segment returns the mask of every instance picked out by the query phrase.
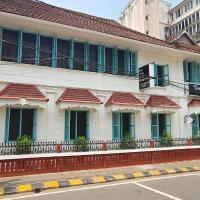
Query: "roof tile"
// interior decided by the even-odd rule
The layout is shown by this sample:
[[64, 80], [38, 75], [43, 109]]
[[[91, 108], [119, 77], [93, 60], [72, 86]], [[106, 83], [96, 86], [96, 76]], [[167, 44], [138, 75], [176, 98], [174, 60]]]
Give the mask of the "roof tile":
[[190, 107], [200, 106], [200, 99], [194, 99], [187, 105]]
[[138, 99], [130, 93], [126, 93], [114, 92], [109, 99], [106, 104], [106, 106], [113, 105], [120, 105], [135, 106], [144, 106], [144, 103]]
[[64, 102], [71, 102], [82, 103], [97, 104], [101, 104], [101, 101], [88, 90], [86, 89], [71, 88], [67, 88], [57, 101], [57, 103]]
[[146, 106], [153, 107], [159, 107], [174, 108], [180, 108], [180, 106], [171, 100], [167, 97], [163, 96], [159, 96], [154, 95], [150, 96], [150, 97], [148, 101], [147, 100]]
[[48, 98], [43, 94], [39, 90], [35, 85], [17, 84], [8, 84], [0, 93], [0, 99], [17, 99], [24, 98], [28, 100], [35, 100], [44, 101], [48, 101]]

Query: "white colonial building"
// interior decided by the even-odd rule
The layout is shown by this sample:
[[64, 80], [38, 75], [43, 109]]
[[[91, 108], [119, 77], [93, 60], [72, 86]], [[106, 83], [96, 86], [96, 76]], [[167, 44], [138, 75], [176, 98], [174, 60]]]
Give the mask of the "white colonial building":
[[[0, 109], [0, 142], [14, 141], [23, 134], [30, 135], [34, 141], [61, 141], [73, 139], [82, 135], [92, 140], [100, 140], [121, 139], [126, 132], [131, 133], [134, 138], [159, 138], [163, 131], [167, 131], [174, 137], [191, 137], [197, 134], [200, 129], [200, 102], [198, 84], [200, 80], [200, 48], [189, 41], [170, 43], [130, 30], [114, 21], [68, 10], [49, 5], [39, 1], [29, 0], [0, 0]], [[194, 120], [192, 124], [185, 122], [186, 116], [192, 114]], [[190, 84], [190, 94], [198, 94], [195, 96], [189, 96], [188, 87], [188, 82], [196, 84]], [[140, 66], [140, 79], [145, 74], [140, 81], [140, 90], [138, 75]]]

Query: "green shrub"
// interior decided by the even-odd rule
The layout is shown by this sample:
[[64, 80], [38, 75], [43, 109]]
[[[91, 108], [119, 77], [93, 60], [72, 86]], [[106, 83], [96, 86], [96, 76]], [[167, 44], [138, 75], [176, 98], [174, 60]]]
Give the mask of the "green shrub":
[[74, 142], [75, 146], [75, 151], [78, 152], [85, 152], [89, 150], [88, 145], [88, 140], [83, 136], [79, 136], [81, 137], [76, 138]]
[[135, 149], [136, 147], [136, 143], [134, 139], [130, 133], [125, 133], [125, 134], [122, 139], [120, 147], [122, 149]]
[[163, 147], [168, 147], [173, 146], [173, 140], [170, 133], [169, 133], [165, 131], [161, 134], [160, 139], [160, 146]]
[[193, 144], [196, 145], [200, 145], [200, 131], [196, 134], [198, 135], [195, 135], [192, 139]]
[[16, 144], [16, 154], [30, 154], [31, 152], [31, 141], [32, 143], [31, 137], [26, 135], [22, 135], [20, 138], [20, 135], [17, 139]]

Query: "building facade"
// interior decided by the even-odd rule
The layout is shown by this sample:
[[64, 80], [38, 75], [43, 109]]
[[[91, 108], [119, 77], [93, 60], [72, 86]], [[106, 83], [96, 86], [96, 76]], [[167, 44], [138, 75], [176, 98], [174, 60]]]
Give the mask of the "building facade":
[[169, 23], [168, 14], [168, 12], [171, 8], [171, 4], [165, 1], [161, 0], [131, 0], [127, 5], [123, 11], [119, 21], [121, 24], [127, 27], [142, 33], [161, 39], [165, 39], [165, 30]]
[[196, 43], [199, 43], [200, 41], [200, 1], [198, 0], [184, 0], [174, 8], [173, 9], [169, 11], [169, 24], [170, 26], [168, 30], [168, 37], [170, 37], [173, 35], [175, 35], [184, 31], [187, 31]]
[[[134, 138], [141, 139], [159, 138], [163, 132], [170, 133], [173, 138], [190, 137], [195, 136], [200, 131], [200, 99], [198, 95], [198, 84], [200, 84], [200, 48], [195, 45], [175, 44], [164, 41], [130, 30], [114, 21], [84, 14], [49, 5], [39, 1], [29, 0], [25, 1], [19, 0], [0, 0], [0, 60], [0, 142], [16, 141], [17, 137], [25, 134], [30, 135], [33, 141], [58, 141], [71, 140], [83, 135], [92, 140], [104, 140], [121, 139], [125, 133], [130, 133]], [[141, 89], [142, 80], [139, 81], [139, 71], [146, 65], [149, 75], [144, 80], [150, 83]], [[185, 117], [192, 114], [194, 120], [192, 124], [185, 123]], [[188, 83], [193, 83], [193, 91], [197, 95], [191, 96], [188, 91], [189, 87]]]

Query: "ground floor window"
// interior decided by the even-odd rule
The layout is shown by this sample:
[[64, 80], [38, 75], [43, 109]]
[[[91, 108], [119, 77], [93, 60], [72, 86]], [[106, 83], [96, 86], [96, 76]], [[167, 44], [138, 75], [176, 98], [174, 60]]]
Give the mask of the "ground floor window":
[[167, 133], [171, 134], [171, 115], [169, 114], [160, 114], [154, 113], [156, 114], [152, 114], [151, 119], [152, 117], [151, 121], [152, 127], [152, 138], [160, 138], [160, 137], [163, 133]]
[[192, 131], [192, 136], [194, 137], [199, 134], [200, 130], [200, 115], [195, 115], [193, 116]]
[[113, 122], [113, 139], [122, 139], [124, 135], [128, 133], [135, 137], [135, 114], [133, 113], [127, 113], [113, 112], [112, 116]]
[[72, 140], [78, 138], [76, 137], [84, 136], [84, 137], [89, 139], [89, 135], [90, 129], [89, 131], [90, 125], [90, 112], [86, 111], [72, 111], [66, 110], [65, 113], [65, 140]]
[[11, 108], [7, 108], [6, 119], [6, 133], [5, 138], [6, 142], [9, 141], [16, 141], [19, 136], [25, 135], [29, 136], [33, 139], [31, 140], [35, 140], [36, 130], [36, 110], [34, 109], [25, 109]]

